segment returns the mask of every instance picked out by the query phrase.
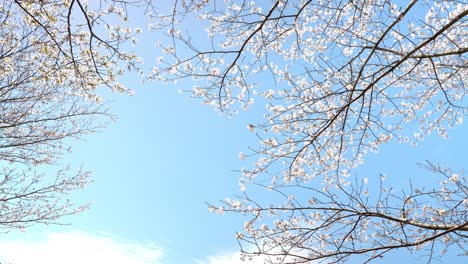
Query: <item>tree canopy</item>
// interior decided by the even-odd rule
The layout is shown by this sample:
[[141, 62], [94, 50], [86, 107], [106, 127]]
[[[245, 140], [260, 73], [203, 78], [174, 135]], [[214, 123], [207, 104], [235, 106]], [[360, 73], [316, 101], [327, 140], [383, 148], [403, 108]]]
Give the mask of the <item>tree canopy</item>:
[[[444, 140], [449, 128], [462, 122], [467, 113], [466, 87], [468, 39], [466, 30], [468, 9], [463, 1], [351, 1], [307, 0], [299, 1], [274, 0], [270, 1], [176, 1], [171, 12], [160, 16], [160, 28], [165, 29], [170, 40], [161, 46], [168, 55], [160, 59], [162, 64], [155, 68], [153, 77], [164, 81], [192, 79], [194, 83], [191, 94], [220, 111], [229, 114], [255, 107], [255, 101], [267, 105], [263, 121], [247, 126], [258, 138], [260, 144], [249, 152], [240, 154], [241, 159], [255, 160], [253, 166], [243, 170], [241, 185], [242, 195], [236, 199], [228, 199], [221, 205], [211, 205], [214, 212], [231, 211], [249, 215], [243, 231], [237, 237], [246, 256], [262, 255], [274, 263], [347, 262], [354, 254], [369, 260], [379, 258], [392, 249], [406, 248], [410, 250], [428, 249], [428, 261], [439, 254], [433, 245], [442, 245], [441, 255], [450, 247], [458, 247], [462, 255], [466, 254], [467, 208], [467, 185], [465, 176], [431, 162], [421, 165], [439, 176], [441, 189], [411, 186], [404, 190], [395, 190], [385, 184], [383, 175], [378, 189], [367, 189], [367, 178], [350, 176], [358, 166], [364, 166], [366, 154], [378, 151], [380, 145], [395, 141], [416, 146], [427, 134], [436, 133]], [[283, 202], [256, 200], [247, 193], [254, 183], [281, 196]], [[189, 30], [194, 20], [205, 27], [206, 32]], [[203, 32], [210, 41], [202, 42], [197, 35]]]
[[[106, 86], [117, 92], [128, 93], [130, 90], [121, 84], [118, 77], [129, 71], [139, 72], [140, 59], [128, 48], [139, 31], [123, 26], [126, 19], [126, 9], [127, 3], [119, 1], [101, 1], [98, 5], [76, 0], [62, 1], [27, 1], [5, 0], [0, 2], [0, 160], [2, 167], [0, 174], [0, 227], [6, 231], [16, 228], [22, 229], [34, 223], [55, 223], [59, 217], [81, 211], [84, 207], [75, 205], [66, 199], [70, 191], [81, 188], [90, 181], [88, 172], [82, 169], [75, 171], [67, 167], [57, 167], [62, 154], [68, 151], [69, 139], [77, 138], [100, 129], [112, 118], [96, 91], [97, 87]], [[122, 26], [112, 26], [115, 22]]]

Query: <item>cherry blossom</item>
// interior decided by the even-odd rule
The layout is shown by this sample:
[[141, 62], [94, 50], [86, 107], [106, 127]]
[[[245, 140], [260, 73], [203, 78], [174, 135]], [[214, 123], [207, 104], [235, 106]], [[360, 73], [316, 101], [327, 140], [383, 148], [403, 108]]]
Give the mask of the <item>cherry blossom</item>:
[[[263, 120], [246, 127], [259, 138], [260, 143], [240, 155], [241, 160], [253, 161], [253, 165], [243, 170], [242, 189], [243, 194], [235, 204], [232, 200], [214, 209], [251, 215], [242, 232], [237, 237], [245, 253], [250, 256], [258, 254], [271, 257], [271, 263], [281, 263], [288, 257], [288, 263], [311, 263], [315, 260], [343, 263], [354, 255], [366, 256], [368, 260], [378, 259], [391, 249], [404, 248], [411, 250], [429, 249], [429, 261], [437, 255], [432, 244], [443, 245], [442, 255], [450, 247], [458, 247], [464, 252], [463, 245], [466, 241], [466, 178], [429, 163], [426, 168], [444, 177], [440, 191], [412, 187], [408, 190], [396, 190], [384, 184], [385, 175], [381, 177], [378, 192], [368, 186], [372, 180], [350, 177], [350, 172], [363, 165], [367, 154], [378, 151], [381, 145], [396, 142], [417, 146], [428, 135], [435, 133], [445, 140], [449, 128], [462, 123], [467, 113], [466, 89], [468, 36], [466, 31], [468, 8], [463, 2], [440, 0], [417, 0], [400, 2], [381, 0], [364, 1], [280, 0], [258, 1], [176, 1], [169, 14], [157, 14], [157, 29], [166, 30], [168, 39], [158, 44], [167, 54], [159, 59], [158, 67], [149, 78], [169, 82], [187, 79], [189, 94], [228, 116], [251, 108], [257, 104], [265, 105]], [[284, 204], [268, 204], [250, 197], [248, 190], [259, 186], [283, 198]], [[307, 190], [311, 204], [290, 196], [296, 193]], [[206, 34], [207, 42], [194, 41], [196, 34]]]
[[[138, 3], [119, 1], [102, 1], [98, 4], [93, 1], [67, 0], [63, 1], [6, 0], [0, 2], [0, 160], [2, 167], [0, 174], [0, 227], [7, 231], [13, 228], [23, 229], [35, 223], [54, 223], [62, 216], [82, 211], [86, 206], [75, 205], [66, 199], [70, 192], [82, 188], [89, 180], [89, 172], [82, 170], [74, 171], [68, 168], [61, 168], [57, 165], [63, 153], [69, 152], [69, 139], [81, 137], [100, 129], [114, 117], [108, 113], [103, 99], [96, 92], [97, 87], [107, 87], [113, 91], [121, 93], [131, 93], [130, 89], [120, 82], [120, 77], [131, 71], [140, 74], [141, 59], [129, 48], [143, 30], [139, 28], [132, 29], [127, 23], [127, 7]], [[146, 1], [139, 4], [147, 6]]]

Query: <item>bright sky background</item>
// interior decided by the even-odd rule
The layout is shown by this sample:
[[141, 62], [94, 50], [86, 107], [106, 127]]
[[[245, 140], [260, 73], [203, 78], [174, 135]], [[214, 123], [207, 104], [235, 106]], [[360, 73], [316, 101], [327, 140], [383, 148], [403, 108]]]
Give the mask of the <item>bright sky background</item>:
[[[91, 209], [77, 216], [67, 217], [64, 221], [73, 224], [65, 226], [49, 226], [37, 225], [23, 233], [16, 231], [0, 235], [0, 263], [24, 264], [97, 263], [132, 264], [162, 263], [167, 264], [226, 264], [243, 263], [238, 260], [235, 232], [243, 228], [244, 220], [241, 216], [229, 214], [220, 216], [208, 212], [205, 202], [215, 202], [239, 193], [238, 182], [240, 174], [234, 171], [251, 164], [239, 160], [238, 153], [257, 144], [256, 137], [246, 129], [247, 124], [259, 118], [257, 112], [242, 113], [230, 119], [213, 111], [212, 107], [203, 105], [176, 91], [185, 87], [152, 83], [143, 85], [135, 79], [127, 79], [136, 92], [134, 97], [111, 94], [106, 97], [114, 102], [110, 104], [111, 111], [119, 117], [116, 123], [110, 125], [103, 131], [73, 143], [73, 153], [65, 157], [62, 163], [70, 163], [76, 168], [82, 164], [84, 168], [92, 171], [93, 183], [72, 197], [78, 202], [92, 204]], [[416, 162], [422, 162], [426, 159], [448, 165], [455, 169], [462, 169], [466, 164], [467, 135], [468, 127], [466, 123], [449, 131], [449, 138], [444, 142], [436, 135], [426, 138], [416, 149], [406, 145], [391, 144], [383, 147], [379, 153], [367, 156], [367, 162], [356, 173], [368, 175], [370, 183], [380, 173], [385, 173], [393, 185], [406, 185], [409, 177], [417, 181], [429, 176], [416, 167]], [[407, 256], [406, 251], [399, 251], [384, 259], [380, 263], [394, 263], [405, 258], [404, 263], [419, 263], [417, 257]], [[149, 61], [157, 57], [148, 43], [141, 43], [140, 48], [145, 49]], [[443, 263], [462, 263], [462, 258], [455, 258], [456, 251], [444, 258]]]
[[[78, 201], [92, 204], [91, 209], [79, 215], [66, 218], [73, 225], [65, 226], [34, 226], [25, 233], [13, 232], [0, 236], [0, 260], [4, 263], [20, 264], [39, 263], [55, 264], [62, 263], [111, 263], [134, 264], [153, 263], [176, 264], [181, 263], [226, 264], [241, 263], [235, 253], [238, 248], [233, 234], [243, 228], [243, 219], [235, 215], [218, 216], [208, 212], [205, 202], [215, 202], [238, 193], [238, 173], [233, 171], [247, 165], [238, 159], [238, 153], [255, 144], [255, 136], [246, 129], [247, 117], [245, 113], [230, 119], [214, 112], [211, 108], [177, 93], [174, 87], [142, 87], [137, 88], [135, 96], [112, 95], [112, 111], [119, 116], [117, 122], [101, 132], [74, 143], [74, 151], [66, 159], [77, 167], [81, 164], [93, 172], [94, 183], [74, 197]], [[386, 173], [394, 185], [408, 184], [407, 177], [417, 180], [432, 176], [425, 175], [414, 163], [429, 159], [461, 169], [466, 163], [465, 151], [468, 147], [466, 132], [468, 127], [466, 123], [450, 132], [448, 140], [442, 142], [437, 135], [426, 138], [416, 149], [406, 145], [392, 144], [383, 148], [378, 154], [368, 156], [367, 163], [359, 169], [359, 173], [368, 175], [370, 183], [379, 172]], [[401, 255], [406, 256], [406, 251], [401, 251], [380, 263], [392, 263]], [[462, 258], [445, 258], [443, 263], [462, 263]], [[406, 263], [419, 263], [417, 258], [409, 257]]]

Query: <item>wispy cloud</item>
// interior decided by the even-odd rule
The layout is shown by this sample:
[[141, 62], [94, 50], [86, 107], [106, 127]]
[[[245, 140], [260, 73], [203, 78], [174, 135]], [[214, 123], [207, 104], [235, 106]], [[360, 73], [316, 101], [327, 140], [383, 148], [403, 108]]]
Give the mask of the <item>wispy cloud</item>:
[[[297, 260], [293, 257], [289, 256], [283, 257], [281, 255], [273, 256], [269, 256], [263, 255], [250, 257], [246, 256], [242, 257], [241, 253], [238, 251], [223, 251], [213, 255], [209, 256], [202, 260], [195, 260], [195, 263], [200, 264], [253, 264], [276, 263], [292, 263]], [[299, 251], [295, 250], [295, 254], [299, 255], [308, 255], [306, 251], [302, 251], [303, 254]], [[253, 248], [251, 251], [255, 251]], [[274, 253], [271, 250], [270, 253]], [[314, 261], [310, 263], [315, 263]]]
[[33, 263], [46, 264], [79, 264], [90, 263], [135, 264], [153, 264], [162, 263], [163, 250], [150, 242], [133, 242], [125, 241], [114, 236], [106, 234], [92, 234], [80, 231], [74, 231], [72, 232], [50, 233], [41, 238], [27, 239], [21, 239], [17, 238], [12, 240], [0, 239], [0, 260], [2, 264], [29, 264]]
[[241, 254], [237, 251], [226, 251], [224, 252], [220, 252], [214, 255], [206, 257], [204, 260], [196, 260], [196, 264], [264, 264], [265, 258], [261, 257], [255, 257], [251, 259], [247, 257], [241, 259]]

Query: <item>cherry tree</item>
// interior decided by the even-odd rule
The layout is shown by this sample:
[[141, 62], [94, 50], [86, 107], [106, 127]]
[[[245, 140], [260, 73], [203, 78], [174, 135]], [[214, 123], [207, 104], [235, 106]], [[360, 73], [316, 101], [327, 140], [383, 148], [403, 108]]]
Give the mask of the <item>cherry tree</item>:
[[69, 150], [69, 139], [78, 138], [101, 128], [112, 119], [96, 90], [98, 87], [107, 86], [113, 91], [130, 94], [130, 90], [119, 82], [119, 76], [132, 71], [140, 74], [141, 59], [132, 52], [128, 52], [142, 29], [131, 28], [125, 23], [127, 19], [127, 8], [131, 5], [140, 5], [148, 9], [150, 2], [102, 1], [87, 4], [87, 1], [73, 0], [60, 1], [48, 0], [2, 0], [0, 4], [0, 162], [2, 166], [0, 173], [0, 227], [5, 231], [17, 228], [22, 229], [34, 223], [55, 223], [59, 217], [79, 212], [85, 208], [74, 204], [67, 199], [68, 194], [73, 190], [81, 188], [89, 181], [89, 172], [82, 169], [75, 171], [68, 168], [57, 167], [61, 155]]
[[[253, 166], [244, 170], [240, 183], [243, 194], [235, 199], [228, 199], [221, 205], [211, 205], [210, 209], [219, 213], [229, 211], [244, 214], [250, 217], [237, 237], [246, 258], [261, 255], [273, 263], [314, 263], [318, 261], [342, 263], [355, 257], [363, 262], [378, 259], [392, 249], [425, 250], [428, 261], [445, 253], [448, 249], [458, 247], [460, 254], [466, 254], [468, 223], [468, 189], [466, 178], [462, 173], [428, 162], [420, 165], [439, 176], [441, 188], [417, 187], [411, 185], [406, 189], [394, 189], [384, 181], [386, 176], [381, 176], [379, 188], [367, 188], [368, 179], [350, 176], [369, 152], [376, 152], [383, 143], [398, 142], [415, 146], [428, 134], [437, 133], [442, 139], [447, 138], [447, 129], [461, 123], [467, 114], [466, 88], [468, 39], [467, 26], [468, 6], [462, 1], [436, 0], [391, 1], [383, 0], [362, 1], [304, 0], [234, 1], [176, 0], [171, 11], [156, 15], [156, 28], [165, 31], [169, 41], [158, 44], [166, 55], [159, 58], [150, 78], [165, 81], [193, 82], [190, 94], [229, 116], [241, 110], [254, 109], [252, 113], [260, 113], [255, 102], [266, 105], [263, 121], [247, 126], [258, 138], [260, 144], [249, 152], [240, 154], [241, 159], [255, 160]], [[247, 190], [260, 187], [277, 195], [270, 200], [259, 200], [251, 197]], [[196, 31], [193, 25], [201, 25]]]

